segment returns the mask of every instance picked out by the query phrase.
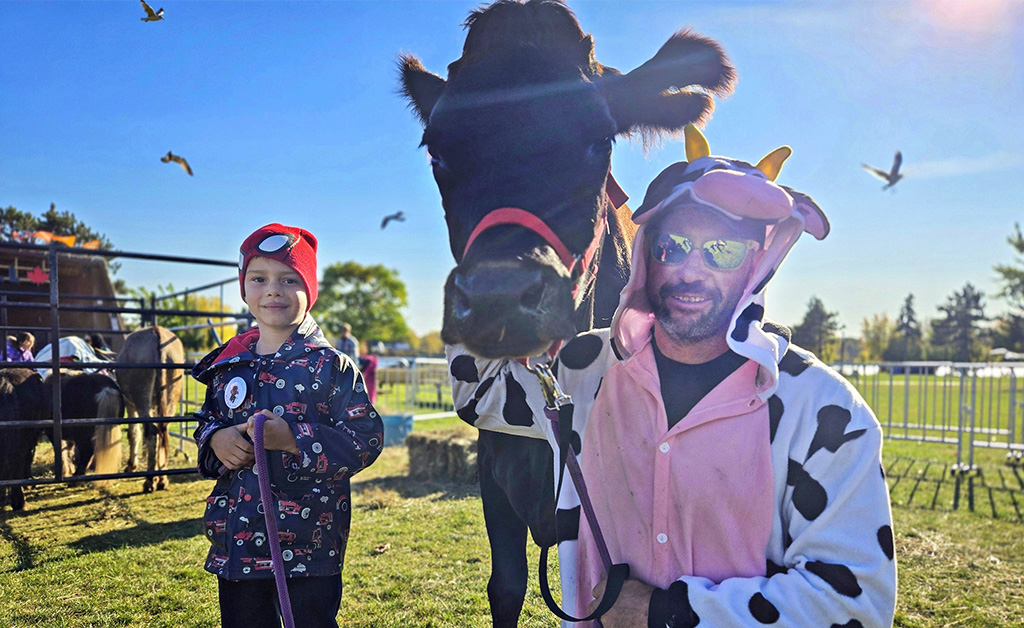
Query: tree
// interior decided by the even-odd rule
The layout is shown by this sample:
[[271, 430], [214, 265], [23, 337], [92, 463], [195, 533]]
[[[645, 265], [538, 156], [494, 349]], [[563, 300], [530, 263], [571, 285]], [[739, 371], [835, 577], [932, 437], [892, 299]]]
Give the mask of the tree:
[[399, 309], [407, 305], [407, 294], [405, 285], [398, 277], [398, 273], [381, 265], [363, 266], [353, 261], [335, 263], [325, 269], [319, 285], [319, 295], [313, 310], [314, 316], [329, 335], [338, 336], [343, 323], [351, 325], [353, 335], [361, 341], [380, 340], [386, 342], [408, 342], [411, 338], [411, 333]]
[[923, 335], [922, 327], [918, 319], [914, 305], [914, 295], [911, 293], [906, 297], [896, 320], [893, 332], [882, 358], [887, 361], [905, 361], [920, 360], [924, 358]]
[[802, 322], [793, 328], [793, 342], [811, 351], [824, 361], [829, 361], [837, 351], [836, 342], [836, 332], [839, 326], [837, 313], [827, 311], [822, 301], [817, 296], [812, 296]]
[[78, 244], [98, 240], [98, 249], [109, 250], [113, 248], [112, 243], [102, 234], [94, 231], [70, 212], [57, 212], [55, 203], [51, 203], [50, 209], [38, 217], [10, 206], [0, 211], [0, 237], [6, 240], [13, 240], [15, 232], [22, 234], [27, 232], [42, 231], [47, 232], [60, 236], [67, 236], [74, 235]]
[[444, 344], [439, 331], [432, 331], [419, 338], [416, 344], [419, 354], [429, 356], [434, 355], [443, 356], [445, 352], [444, 348]]
[[1024, 240], [1019, 223], [1014, 223], [1014, 234], [1008, 237], [1007, 241], [1015, 251], [1014, 265], [997, 265], [993, 268], [1002, 279], [1003, 286], [998, 295], [1006, 299], [1010, 306], [1010, 311], [997, 319], [993, 332], [993, 344], [1015, 352], [1024, 352]]
[[884, 312], [883, 314], [874, 314], [871, 319], [865, 318], [862, 322], [862, 340], [860, 357], [865, 362], [877, 362], [885, 359], [885, 354], [890, 344], [896, 325]]
[[983, 332], [979, 324], [987, 320], [984, 314], [983, 294], [969, 282], [960, 290], [953, 293], [947, 300], [946, 304], [937, 307], [944, 317], [933, 322], [933, 346], [943, 351], [944, 357], [956, 361], [969, 361], [973, 358], [983, 358], [984, 350], [981, 341]]

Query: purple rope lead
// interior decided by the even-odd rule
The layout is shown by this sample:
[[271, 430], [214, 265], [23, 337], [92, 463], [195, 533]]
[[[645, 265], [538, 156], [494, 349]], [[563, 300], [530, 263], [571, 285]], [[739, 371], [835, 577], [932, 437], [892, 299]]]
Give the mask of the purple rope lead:
[[294, 628], [294, 623], [291, 606], [286, 584], [286, 579], [276, 520], [274, 502], [270, 487], [269, 472], [267, 467], [266, 452], [264, 448], [264, 423], [267, 417], [261, 412], [257, 412], [254, 416], [254, 431], [253, 435], [256, 467], [261, 497], [271, 553], [274, 574], [282, 618], [284, 622], [284, 628]]

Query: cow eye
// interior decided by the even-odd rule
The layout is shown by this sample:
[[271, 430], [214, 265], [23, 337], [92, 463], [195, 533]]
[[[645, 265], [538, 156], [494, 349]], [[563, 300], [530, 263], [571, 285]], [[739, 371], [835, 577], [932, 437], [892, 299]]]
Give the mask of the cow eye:
[[445, 161], [441, 155], [434, 149], [427, 148], [428, 155], [430, 159], [430, 164], [433, 169], [446, 169], [447, 165]]
[[591, 144], [588, 147], [586, 156], [591, 159], [599, 159], [608, 157], [612, 149], [613, 138], [609, 136]]

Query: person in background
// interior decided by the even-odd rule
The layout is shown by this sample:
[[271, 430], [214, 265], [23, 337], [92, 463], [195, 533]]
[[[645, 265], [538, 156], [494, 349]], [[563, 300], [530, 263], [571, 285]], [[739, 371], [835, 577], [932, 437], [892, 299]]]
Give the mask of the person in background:
[[6, 346], [6, 360], [10, 362], [34, 362], [34, 357], [32, 351], [35, 341], [34, 335], [27, 331], [23, 331], [13, 336], [8, 336]]
[[347, 355], [357, 364], [359, 359], [359, 346], [358, 341], [351, 333], [351, 325], [344, 323], [341, 328], [340, 338], [337, 347], [338, 350]]
[[378, 359], [377, 355], [367, 354], [359, 358], [358, 362], [360, 370], [363, 375], [368, 395], [371, 403], [376, 403], [377, 377]]

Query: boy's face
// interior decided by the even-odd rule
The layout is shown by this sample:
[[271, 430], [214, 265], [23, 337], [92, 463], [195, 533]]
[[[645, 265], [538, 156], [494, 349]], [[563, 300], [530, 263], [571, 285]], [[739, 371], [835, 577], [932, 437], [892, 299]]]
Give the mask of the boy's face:
[[249, 263], [246, 269], [244, 284], [245, 302], [262, 329], [291, 332], [303, 319], [307, 310], [308, 298], [303, 282], [299, 274], [286, 264], [266, 257], [255, 257]]

